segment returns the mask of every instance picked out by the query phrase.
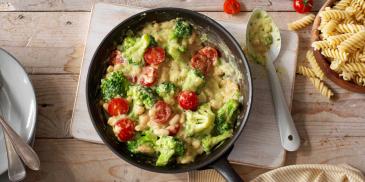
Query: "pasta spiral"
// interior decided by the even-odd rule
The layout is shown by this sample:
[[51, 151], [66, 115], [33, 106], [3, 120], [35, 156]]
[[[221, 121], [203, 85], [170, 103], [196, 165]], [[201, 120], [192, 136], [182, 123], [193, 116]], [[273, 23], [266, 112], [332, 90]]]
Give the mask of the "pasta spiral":
[[329, 43], [335, 46], [338, 45], [345, 40], [353, 35], [352, 33], [345, 33], [347, 34], [343, 34], [331, 36], [326, 39], [330, 42]]
[[341, 71], [341, 68], [344, 63], [344, 61], [340, 60], [335, 60], [331, 62], [330, 67], [331, 69], [338, 73], [342, 72]]
[[298, 70], [297, 72], [302, 75], [308, 77], [316, 77], [316, 75], [314, 71], [310, 68], [304, 66], [300, 66], [299, 65]]
[[357, 85], [364, 86], [365, 86], [365, 78], [363, 77], [356, 76], [353, 80], [355, 84], [356, 83]]
[[354, 62], [356, 63], [348, 63], [343, 65], [342, 68], [343, 71], [352, 72], [365, 72], [365, 63], [358, 63]]
[[315, 16], [314, 14], [310, 14], [306, 16], [305, 16], [302, 18], [293, 22], [288, 24], [288, 29], [294, 31], [304, 28], [311, 24], [314, 20]]
[[314, 42], [313, 42], [311, 46], [315, 49], [314, 50], [326, 49], [330, 48], [333, 49], [337, 47], [333, 44], [332, 44], [328, 41], [316, 41]]
[[361, 32], [359, 32], [357, 33], [351, 36], [351, 37], [344, 41], [338, 46], [339, 50], [343, 51], [344, 52], [353, 52], [357, 51], [355, 50], [363, 47], [364, 45], [365, 47], [365, 30]]
[[322, 32], [329, 35], [333, 35], [333, 34], [336, 29], [336, 27], [338, 23], [338, 21], [334, 20], [330, 20], [326, 25], [325, 24], [321, 30]]
[[320, 80], [317, 78], [310, 78], [310, 80], [314, 86], [321, 94], [321, 95], [325, 96], [330, 99], [334, 94], [332, 90], [328, 87]]
[[342, 20], [347, 18], [351, 16], [353, 14], [351, 13], [346, 11], [336, 10], [329, 10], [327, 11], [322, 11], [319, 16], [324, 20]]
[[312, 51], [307, 51], [306, 57], [310, 64], [313, 70], [313, 71], [320, 80], [323, 80], [324, 76], [324, 74], [318, 64], [316, 60]]
[[347, 6], [348, 8], [349, 4], [350, 6], [351, 0], [341, 0], [337, 3], [336, 4], [333, 8], [337, 10], [345, 10]]
[[339, 24], [336, 29], [338, 32], [343, 33], [358, 33], [356, 32], [364, 31], [365, 29], [365, 25], [355, 24]]
[[348, 55], [349, 53], [344, 52], [337, 49], [325, 49], [323, 50], [322, 50], [321, 54], [327, 57], [331, 57], [332, 58], [341, 60], [345, 61], [348, 60]]
[[352, 72], [348, 72], [344, 71], [339, 75], [343, 78], [343, 80], [349, 81], [353, 79], [354, 75]]

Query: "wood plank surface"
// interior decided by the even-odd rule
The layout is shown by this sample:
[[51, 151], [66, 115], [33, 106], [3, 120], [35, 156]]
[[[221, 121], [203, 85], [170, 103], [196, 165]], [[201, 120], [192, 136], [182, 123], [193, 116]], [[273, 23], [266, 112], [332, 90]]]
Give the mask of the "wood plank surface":
[[[126, 5], [144, 7], [152, 8], [163, 7], [177, 7], [195, 10], [198, 11], [223, 11], [223, 6], [224, 0], [157, 0], [159, 1], [153, 0], [61, 0], [34, 0], [30, 1], [18, 0], [8, 0], [4, 1], [0, 1], [0, 11], [90, 11], [94, 3], [99, 2], [103, 2]], [[292, 7], [292, 1], [288, 0], [239, 0], [241, 3], [241, 11], [250, 11], [255, 8], [259, 7], [264, 9], [268, 11], [294, 11]], [[314, 6], [313, 11], [317, 11], [325, 0], [314, 0]]]
[[[88, 26], [90, 19], [90, 13], [86, 12], [0, 12], [0, 25], [3, 25], [0, 29], [0, 46], [12, 53], [25, 67], [28, 73], [35, 74], [66, 73], [79, 74], [86, 38], [88, 31]], [[270, 14], [281, 29], [287, 29], [287, 23], [303, 16], [293, 12], [271, 12]], [[204, 14], [222, 21], [232, 21], [247, 22], [250, 13], [241, 13], [237, 16], [233, 16], [220, 12], [204, 12]], [[309, 46], [309, 29], [298, 32], [301, 42], [299, 49], [299, 57], [302, 57]]]

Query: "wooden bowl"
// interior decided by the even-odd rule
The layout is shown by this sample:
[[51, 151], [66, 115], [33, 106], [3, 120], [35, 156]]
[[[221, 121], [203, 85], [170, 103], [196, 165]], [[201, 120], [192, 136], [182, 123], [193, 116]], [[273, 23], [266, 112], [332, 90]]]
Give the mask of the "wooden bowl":
[[[339, 75], [339, 74], [334, 71], [330, 68], [330, 61], [327, 60], [320, 52], [321, 51], [315, 50], [313, 48], [315, 59], [316, 57], [317, 62], [324, 73], [328, 79], [329, 79], [339, 86], [350, 91], [361, 93], [365, 93], [365, 87], [357, 85], [357, 84], [352, 82], [343, 80]], [[320, 25], [321, 19], [319, 15], [321, 11], [322, 11], [327, 7], [332, 7], [337, 0], [327, 0], [319, 11], [315, 19], [312, 27], [311, 38], [312, 42], [320, 40], [319, 36], [320, 32], [318, 29], [319, 25]]]

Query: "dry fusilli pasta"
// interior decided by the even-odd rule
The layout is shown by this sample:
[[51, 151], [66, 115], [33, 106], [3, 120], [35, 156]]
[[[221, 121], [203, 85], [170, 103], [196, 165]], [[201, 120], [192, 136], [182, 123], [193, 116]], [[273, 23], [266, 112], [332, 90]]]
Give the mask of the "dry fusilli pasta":
[[311, 81], [315, 88], [324, 96], [325, 96], [330, 99], [334, 94], [332, 90], [328, 87], [320, 80], [317, 78], [310, 78]]
[[348, 8], [349, 4], [350, 6], [351, 0], [340, 0], [340, 1], [336, 3], [336, 4], [333, 8], [337, 10], [345, 10], [347, 6]]
[[328, 20], [326, 21], [333, 20], [342, 20], [350, 17], [353, 14], [350, 12], [338, 10], [329, 10], [327, 11], [322, 11], [319, 15], [322, 19], [323, 20]]
[[336, 46], [332, 44], [328, 41], [316, 41], [314, 42], [313, 42], [311, 46], [315, 49], [313, 50], [327, 49], [331, 49], [329, 48], [333, 49], [337, 47]]
[[299, 65], [298, 70], [297, 72], [302, 75], [308, 77], [316, 77], [316, 75], [312, 69], [304, 66], [300, 66]]
[[336, 28], [337, 31], [341, 33], [356, 33], [362, 31], [364, 31], [365, 30], [365, 26], [364, 25], [356, 24], [339, 24]]
[[312, 51], [307, 51], [306, 57], [309, 62], [311, 66], [313, 71], [319, 79], [323, 80], [324, 76], [324, 74], [318, 64], [316, 60]]
[[321, 54], [327, 57], [331, 57], [332, 58], [341, 60], [345, 61], [348, 60], [348, 55], [349, 53], [344, 52], [337, 49], [325, 49], [323, 50], [322, 50]]
[[352, 72], [365, 72], [365, 63], [359, 63], [353, 62], [355, 63], [348, 63], [343, 65], [342, 68], [343, 71]]
[[327, 39], [330, 43], [330, 44], [335, 46], [338, 45], [345, 40], [353, 35], [352, 33], [345, 33], [347, 34], [342, 34], [328, 37]]
[[312, 23], [315, 17], [315, 15], [314, 14], [310, 14], [300, 19], [288, 24], [288, 29], [293, 31], [301, 29], [306, 27]]
[[365, 46], [365, 30], [361, 32], [359, 32], [353, 35], [349, 38], [344, 41], [338, 46], [339, 50], [344, 51], [342, 52], [347, 52], [351, 53], [356, 51], [358, 49], [363, 48], [361, 47]]

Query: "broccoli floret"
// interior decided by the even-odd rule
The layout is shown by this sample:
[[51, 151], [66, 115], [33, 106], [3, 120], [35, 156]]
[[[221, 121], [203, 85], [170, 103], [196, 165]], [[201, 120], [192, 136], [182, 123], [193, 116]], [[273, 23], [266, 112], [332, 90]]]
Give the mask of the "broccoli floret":
[[154, 148], [156, 144], [157, 138], [158, 137], [151, 132], [153, 131], [148, 130], [146, 131], [145, 131], [136, 135], [134, 140], [128, 141], [127, 144], [128, 150], [132, 152], [133, 153], [141, 153], [152, 154], [155, 152]]
[[113, 72], [109, 74], [105, 78], [101, 80], [101, 88], [102, 96], [105, 101], [109, 100], [117, 96], [122, 96], [123, 98], [126, 94], [129, 87], [129, 83], [127, 79], [125, 78], [121, 72]]
[[225, 132], [217, 136], [213, 136], [209, 135], [202, 139], [202, 146], [204, 151], [208, 154], [211, 152], [211, 149], [228, 138], [230, 138], [232, 135], [232, 131], [225, 131]]
[[118, 46], [118, 48], [121, 52], [122, 51], [126, 50], [134, 46], [137, 40], [137, 38], [136, 37], [128, 36], [124, 38], [122, 45]]
[[229, 99], [217, 112], [217, 116], [215, 125], [215, 129], [218, 134], [221, 134], [232, 129], [233, 120], [235, 119], [238, 109], [239, 103], [237, 100], [231, 99]]
[[215, 114], [211, 111], [211, 106], [207, 103], [200, 106], [197, 111], [193, 112], [194, 111], [186, 111], [186, 120], [185, 127], [186, 133], [188, 136], [199, 135], [210, 134], [211, 132], [214, 127]]
[[178, 42], [178, 40], [173, 38], [168, 40], [167, 49], [167, 53], [174, 59], [172, 60], [181, 61], [179, 62], [183, 61], [182, 58], [182, 53], [186, 51], [187, 47], [187, 46], [182, 44]]
[[159, 154], [158, 158], [156, 162], [156, 166], [163, 166], [167, 165], [169, 161], [174, 155], [178, 156], [182, 156], [183, 155], [185, 151], [185, 147], [182, 141], [171, 136], [163, 136], [156, 141], [156, 145], [155, 150], [159, 152]]
[[147, 34], [145, 34], [141, 37], [135, 40], [134, 44], [132, 46], [133, 41], [130, 40], [130, 38], [124, 39], [123, 44], [126, 46], [122, 46], [124, 50], [123, 50], [122, 54], [123, 58], [129, 62], [131, 64], [135, 64], [139, 65], [143, 64], [143, 56], [146, 49], [150, 44], [151, 42], [151, 36]]
[[177, 91], [177, 87], [172, 83], [168, 82], [164, 82], [157, 86], [155, 90], [156, 90], [156, 92], [165, 102], [169, 104], [173, 104], [175, 100], [174, 96], [176, 95]]
[[200, 71], [196, 70], [190, 70], [183, 84], [182, 89], [183, 90], [188, 90], [196, 92], [196, 91], [200, 89], [205, 82], [205, 80], [204, 76]]
[[174, 27], [173, 32], [174, 37], [178, 38], [179, 39], [186, 38], [184, 37], [189, 37], [192, 33], [192, 27], [188, 22], [181, 19], [177, 19], [176, 23]]
[[153, 36], [152, 35], [148, 35], [150, 36], [150, 46], [157, 46], [157, 42]]
[[157, 97], [156, 95], [151, 88], [146, 87], [139, 85], [134, 85], [136, 86], [131, 86], [127, 94], [128, 96], [132, 97], [133, 101], [133, 102], [137, 102], [134, 104], [144, 105], [146, 108], [151, 109], [154, 104], [155, 104]]

